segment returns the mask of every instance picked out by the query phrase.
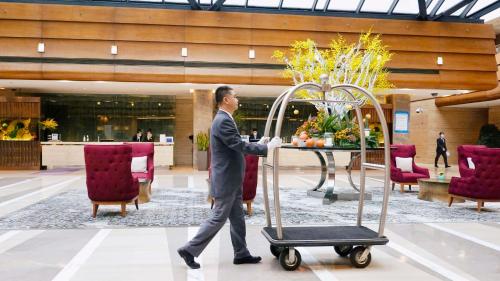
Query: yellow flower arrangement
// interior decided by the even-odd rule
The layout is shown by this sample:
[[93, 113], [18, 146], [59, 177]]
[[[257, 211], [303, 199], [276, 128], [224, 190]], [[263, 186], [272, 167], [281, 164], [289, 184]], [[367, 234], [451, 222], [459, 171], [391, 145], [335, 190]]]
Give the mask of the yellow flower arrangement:
[[10, 122], [6, 120], [2, 121], [2, 125], [0, 131], [0, 140], [32, 140], [34, 137], [29, 130], [30, 122], [31, 124], [31, 119], [27, 119], [21, 120], [22, 119], [11, 120]]
[[42, 130], [48, 129], [49, 130], [54, 130], [58, 127], [58, 123], [52, 118], [47, 118], [46, 120], [39, 122], [42, 127]]
[[[305, 82], [311, 82], [320, 83], [320, 76], [327, 73], [330, 85], [349, 84], [358, 86], [372, 92], [377, 92], [381, 90], [394, 87], [388, 80], [388, 72], [385, 66], [392, 56], [378, 35], [373, 36], [370, 30], [367, 34], [361, 34], [357, 43], [350, 43], [340, 35], [329, 44], [329, 49], [319, 50], [316, 43], [310, 39], [292, 42], [288, 53], [278, 50], [274, 51], [273, 56], [278, 62], [287, 64], [283, 74], [284, 78], [291, 78], [296, 85]], [[339, 108], [333, 108], [323, 103], [314, 103], [318, 109], [330, 108], [329, 112], [335, 112], [341, 115], [346, 113], [345, 107]], [[339, 100], [349, 100], [344, 91], [332, 91], [327, 94], [329, 98]], [[303, 90], [296, 94], [298, 98], [320, 98], [320, 93]], [[352, 91], [355, 97], [364, 102], [365, 98], [362, 94]]]

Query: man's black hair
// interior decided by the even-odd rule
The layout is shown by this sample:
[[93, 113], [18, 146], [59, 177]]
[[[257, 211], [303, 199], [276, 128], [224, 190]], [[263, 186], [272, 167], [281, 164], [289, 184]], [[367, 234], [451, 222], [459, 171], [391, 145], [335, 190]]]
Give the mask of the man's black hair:
[[221, 104], [223, 100], [223, 99], [226, 95], [231, 94], [232, 88], [228, 86], [221, 86], [217, 88], [215, 93], [215, 97], [217, 105]]

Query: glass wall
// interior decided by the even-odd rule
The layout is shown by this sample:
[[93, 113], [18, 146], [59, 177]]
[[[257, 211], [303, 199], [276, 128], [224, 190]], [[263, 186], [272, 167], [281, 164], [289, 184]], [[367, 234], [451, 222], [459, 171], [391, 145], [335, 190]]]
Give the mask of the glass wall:
[[[251, 134], [253, 128], [256, 128], [260, 136], [264, 133], [267, 118], [271, 107], [276, 98], [260, 98], [238, 97], [240, 105], [239, 110], [236, 111], [234, 116], [241, 135]], [[284, 137], [286, 142], [290, 142], [292, 136], [300, 125], [310, 116], [317, 116], [317, 109], [311, 103], [294, 103], [288, 105], [283, 123], [281, 136]], [[275, 123], [274, 121], [270, 134], [274, 136]], [[275, 122], [277, 117], [277, 112], [275, 116]]]
[[64, 94], [59, 95], [51, 94], [42, 94], [41, 98], [42, 102], [42, 119], [53, 118], [59, 123], [56, 133], [60, 133], [60, 139], [64, 141], [82, 141], [87, 134], [90, 141], [130, 141], [138, 129], [146, 130], [151, 129], [157, 142], [161, 133], [173, 136], [175, 128], [175, 96], [141, 96], [119, 95], [86, 95]]

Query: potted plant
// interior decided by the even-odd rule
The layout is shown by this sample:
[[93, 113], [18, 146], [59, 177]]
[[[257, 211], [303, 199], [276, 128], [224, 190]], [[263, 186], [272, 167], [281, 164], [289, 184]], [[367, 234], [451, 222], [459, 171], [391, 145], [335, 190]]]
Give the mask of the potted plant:
[[204, 132], [200, 132], [196, 135], [197, 155], [197, 167], [199, 171], [207, 171], [208, 169], [208, 156], [209, 138], [208, 134]]

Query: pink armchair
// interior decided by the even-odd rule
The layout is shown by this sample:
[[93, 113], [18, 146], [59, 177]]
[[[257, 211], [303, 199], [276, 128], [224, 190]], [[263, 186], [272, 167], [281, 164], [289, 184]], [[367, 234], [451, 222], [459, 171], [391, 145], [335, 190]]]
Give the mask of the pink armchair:
[[247, 206], [247, 212], [250, 217], [253, 214], [252, 205], [254, 199], [256, 195], [256, 191], [258, 178], [258, 167], [259, 157], [255, 155], [245, 155], [246, 164], [245, 169], [245, 174], [243, 184], [243, 201]]
[[132, 157], [136, 157], [147, 156], [147, 173], [132, 173], [133, 177], [138, 179], [143, 178], [149, 179], [152, 184], [154, 177], [154, 144], [150, 142], [137, 142], [135, 143], [125, 143], [130, 146], [131, 146], [132, 150]]
[[450, 195], [449, 206], [452, 205], [454, 198], [459, 198], [478, 202], [477, 203], [477, 211], [480, 212], [482, 207], [484, 207], [484, 202], [500, 202], [500, 148], [477, 148], [473, 151], [472, 160], [475, 164], [475, 168], [472, 175], [459, 177], [452, 177], [448, 191]]
[[[404, 185], [409, 185], [409, 189], [411, 190], [411, 185], [416, 185], [419, 178], [430, 178], [429, 170], [425, 168], [417, 166], [415, 163], [414, 158], [416, 154], [416, 150], [414, 145], [409, 145], [397, 144], [395, 145], [391, 145], [391, 162], [390, 173], [392, 182], [392, 189], [394, 190], [396, 182], [400, 184], [400, 191], [404, 193]], [[395, 157], [413, 158], [412, 164], [412, 168], [413, 172], [404, 172], [400, 169], [396, 167]]]
[[131, 170], [132, 148], [127, 145], [84, 145], [84, 151], [86, 174], [86, 181], [89, 198], [93, 206], [92, 217], [95, 218], [99, 205], [121, 205], [121, 215], [126, 216], [126, 204], [134, 202], [138, 210], [138, 201], [139, 187], [137, 179], [132, 176]]
[[469, 177], [473, 175], [474, 173], [474, 169], [470, 169], [467, 160], [468, 157], [472, 157], [473, 154], [476, 149], [482, 148], [486, 148], [486, 146], [482, 145], [461, 145], [457, 147], [458, 159], [459, 172], [461, 177]]
[[[257, 184], [258, 180], [258, 167], [259, 157], [255, 155], [245, 155], [245, 173], [242, 187], [243, 189], [243, 196], [242, 200], [247, 206], [247, 213], [250, 217], [253, 213], [252, 204], [254, 199], [256, 195]], [[209, 178], [207, 180], [208, 185], [210, 186], [211, 167], [210, 166], [210, 157], [209, 160], [209, 166], [208, 170], [209, 174]], [[213, 206], [214, 202], [212, 197], [209, 194], [208, 200]]]

